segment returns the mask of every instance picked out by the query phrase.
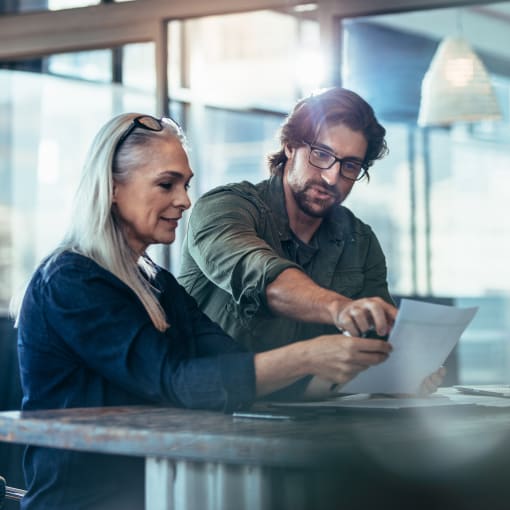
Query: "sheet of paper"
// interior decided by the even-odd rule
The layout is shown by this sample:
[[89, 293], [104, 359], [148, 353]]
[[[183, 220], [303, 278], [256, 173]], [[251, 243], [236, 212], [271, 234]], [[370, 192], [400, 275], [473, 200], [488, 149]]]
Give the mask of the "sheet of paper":
[[467, 402], [454, 401], [447, 397], [435, 394], [428, 397], [415, 397], [403, 398], [381, 397], [372, 397], [368, 394], [358, 394], [348, 397], [338, 397], [322, 401], [302, 402], [281, 402], [271, 403], [275, 407], [283, 407], [311, 409], [316, 408], [335, 408], [358, 409], [398, 409], [424, 407], [453, 406], [471, 404]]
[[449, 398], [452, 401], [458, 403], [466, 403], [486, 407], [510, 407], [510, 399], [506, 398], [482, 395], [472, 395], [461, 393], [454, 387], [448, 387], [446, 388], [439, 388], [438, 393]]
[[403, 299], [394, 325], [389, 337], [393, 350], [388, 359], [379, 365], [371, 367], [359, 374], [340, 389], [340, 393], [417, 393], [422, 381], [441, 366], [458, 341], [461, 335], [476, 313], [478, 307], [462, 308]]
[[497, 397], [463, 394], [453, 387], [442, 387], [435, 393], [427, 397], [385, 397], [368, 394], [354, 394], [346, 396], [338, 396], [326, 400], [291, 402], [275, 402], [271, 403], [271, 407], [284, 407], [310, 409], [332, 408], [369, 409], [399, 409], [420, 407], [457, 406], [509, 407], [510, 407], [510, 399]]
[[479, 385], [457, 385], [453, 387], [462, 393], [468, 394], [497, 397], [510, 399], [510, 385], [506, 384], [483, 384]]

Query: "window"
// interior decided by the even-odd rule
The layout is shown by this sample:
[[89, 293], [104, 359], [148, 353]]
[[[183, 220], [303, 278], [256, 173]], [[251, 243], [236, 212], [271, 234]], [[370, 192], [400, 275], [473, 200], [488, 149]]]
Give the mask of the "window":
[[56, 10], [82, 7], [99, 4], [101, 0], [14, 0], [11, 4], [17, 5], [17, 11], [22, 12], [49, 10]]
[[[11, 295], [21, 290], [35, 266], [56, 244], [63, 234], [86, 151], [100, 126], [114, 115], [126, 111], [155, 112], [154, 81], [154, 70], [149, 61], [144, 71], [149, 91], [105, 82], [110, 73], [110, 59], [105, 57], [105, 51], [70, 54], [48, 59], [50, 68], [68, 76], [64, 78], [47, 74], [0, 70], [0, 219], [0, 309], [7, 309]], [[129, 61], [125, 59], [125, 68], [129, 69]], [[86, 75], [90, 81], [82, 80]]]
[[[192, 201], [215, 186], [245, 180], [256, 183], [269, 176], [266, 155], [278, 146], [276, 135], [280, 124], [299, 96], [312, 92], [321, 83], [323, 69], [319, 45], [319, 29], [313, 11], [306, 13], [263, 11], [169, 22], [169, 95], [171, 102], [171, 112], [183, 125], [191, 143], [191, 161], [195, 174], [190, 191]], [[184, 232], [181, 228], [171, 250], [172, 269], [177, 273], [180, 265], [180, 247]]]
[[[182, 50], [186, 50], [186, 71], [181, 81], [181, 86], [189, 88], [201, 103], [218, 103], [242, 109], [249, 107], [287, 111], [293, 104], [296, 97], [315, 88], [320, 84], [323, 72], [321, 55], [319, 49], [319, 36], [318, 23], [314, 20], [296, 15], [271, 11], [256, 11], [248, 13], [200, 18], [170, 23], [170, 32], [180, 31], [183, 47], [175, 44], [170, 47], [170, 67], [175, 70], [174, 63], [181, 60]], [[175, 84], [170, 75], [171, 86]], [[177, 91], [170, 89], [170, 95]]]
[[46, 65], [49, 74], [72, 78], [98, 82], [109, 83], [112, 81], [112, 53], [109, 49], [83, 52], [58, 54], [46, 58]]
[[[450, 128], [417, 128], [416, 121], [419, 106], [421, 81], [439, 41], [448, 29], [457, 30], [459, 11], [451, 9], [380, 16], [344, 21], [344, 54], [343, 71], [344, 85], [359, 92], [373, 105], [378, 116], [387, 129], [390, 154], [372, 168], [370, 185], [358, 184], [346, 204], [360, 217], [373, 226], [387, 255], [391, 291], [397, 294], [453, 297], [460, 306], [480, 306], [478, 314], [459, 345], [460, 377], [463, 383], [507, 381], [510, 365], [510, 307], [510, 280], [505, 278], [510, 252], [510, 221], [506, 212], [510, 197], [510, 188], [501, 185], [508, 176], [510, 157], [507, 148], [510, 141], [510, 78], [508, 57], [497, 46], [502, 33], [510, 35], [510, 25], [503, 15], [496, 24], [490, 7], [464, 10], [462, 16], [465, 36], [479, 54], [492, 75], [504, 116], [503, 121], [456, 125]], [[510, 9], [507, 4], [499, 4], [497, 8]]]

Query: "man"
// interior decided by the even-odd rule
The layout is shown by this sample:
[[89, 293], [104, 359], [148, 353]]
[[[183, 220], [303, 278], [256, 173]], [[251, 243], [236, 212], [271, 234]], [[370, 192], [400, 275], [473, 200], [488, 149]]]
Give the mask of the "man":
[[269, 157], [271, 178], [256, 185], [246, 182], [218, 187], [199, 199], [193, 209], [184, 246], [180, 281], [198, 302], [201, 309], [236, 339], [252, 350], [262, 351], [279, 346], [284, 342], [300, 340], [341, 330], [354, 337], [372, 330], [382, 337], [390, 330], [396, 314], [387, 286], [385, 257], [372, 230], [341, 204], [348, 196], [355, 182], [365, 177], [374, 161], [386, 154], [385, 130], [378, 122], [371, 107], [353, 91], [333, 87], [299, 101], [282, 126], [280, 137], [281, 149]]

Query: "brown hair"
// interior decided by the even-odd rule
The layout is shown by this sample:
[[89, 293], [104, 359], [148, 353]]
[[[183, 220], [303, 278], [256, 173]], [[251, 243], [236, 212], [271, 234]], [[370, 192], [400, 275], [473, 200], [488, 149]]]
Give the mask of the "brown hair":
[[282, 174], [287, 158], [285, 154], [285, 145], [293, 148], [302, 146], [304, 141], [313, 143], [324, 125], [344, 124], [354, 131], [359, 131], [363, 133], [368, 143], [364, 164], [367, 168], [371, 166], [375, 160], [383, 157], [388, 151], [385, 139], [386, 130], [377, 120], [371, 106], [357, 94], [347, 89], [336, 87], [320, 91], [298, 101], [282, 125], [280, 131], [281, 150], [268, 155], [271, 175]]

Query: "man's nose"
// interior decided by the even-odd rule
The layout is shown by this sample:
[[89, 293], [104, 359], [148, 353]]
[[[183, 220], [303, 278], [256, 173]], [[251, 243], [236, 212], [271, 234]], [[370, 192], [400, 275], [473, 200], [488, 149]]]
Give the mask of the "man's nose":
[[336, 185], [340, 176], [340, 162], [336, 162], [331, 168], [327, 169], [321, 171], [321, 178], [330, 186]]

